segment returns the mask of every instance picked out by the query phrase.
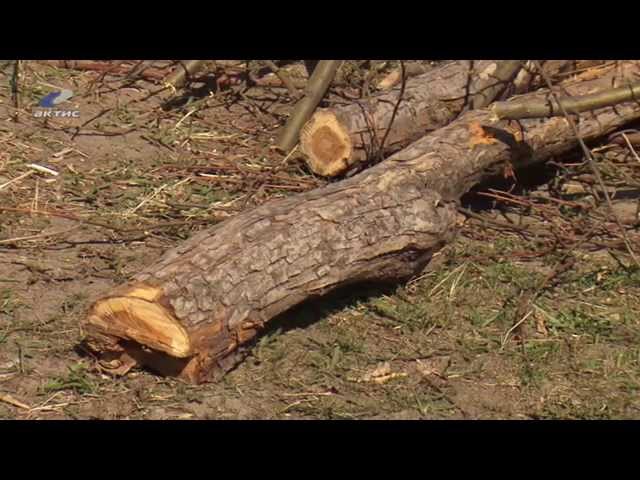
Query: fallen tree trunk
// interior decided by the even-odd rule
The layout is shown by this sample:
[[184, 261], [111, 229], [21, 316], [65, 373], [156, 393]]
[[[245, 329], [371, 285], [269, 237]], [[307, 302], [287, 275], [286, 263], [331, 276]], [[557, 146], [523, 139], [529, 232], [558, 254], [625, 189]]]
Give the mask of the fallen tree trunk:
[[[337, 176], [354, 164], [377, 157], [386, 156], [398, 151], [429, 132], [445, 126], [460, 114], [468, 101], [472, 79], [486, 70], [495, 68], [495, 61], [481, 61], [475, 62], [460, 60], [438, 67], [426, 73], [407, 80], [403, 97], [398, 105], [400, 87], [363, 101], [316, 111], [302, 131], [300, 137], [300, 150], [306, 156], [308, 165], [315, 173], [325, 176]], [[380, 149], [381, 140], [385, 135], [389, 128], [384, 147]], [[397, 109], [393, 123], [390, 121]]]
[[[304, 127], [300, 136], [300, 149], [306, 158], [308, 166], [314, 173], [329, 177], [340, 175], [357, 163], [384, 158], [400, 150], [429, 132], [445, 126], [459, 115], [468, 105], [485, 106], [503, 93], [513, 75], [509, 72], [508, 65], [513, 61], [479, 61], [473, 62], [461, 60], [449, 63], [407, 80], [404, 93], [399, 104], [400, 88], [364, 101], [318, 110]], [[545, 63], [544, 69], [553, 79], [572, 70], [588, 68], [604, 62], [595, 60], [583, 61], [553, 60]], [[543, 86], [540, 76], [533, 73], [530, 67], [515, 78], [513, 92], [521, 93], [534, 90]]]
[[[273, 318], [305, 300], [328, 293], [336, 288], [368, 281], [399, 282], [421, 271], [435, 252], [454, 237], [458, 220], [457, 205], [459, 197], [480, 181], [504, 171], [506, 164], [516, 168], [566, 153], [578, 145], [565, 118], [527, 119], [514, 126], [508, 121], [496, 119], [489, 109], [472, 111], [379, 164], [350, 179], [264, 205], [227, 220], [196, 235], [182, 245], [167, 252], [161, 260], [93, 304], [84, 323], [86, 345], [100, 356], [102, 367], [121, 374], [136, 365], [145, 365], [163, 374], [179, 376], [195, 383], [214, 379], [234, 366], [246, 354], [244, 346]], [[586, 142], [605, 135], [640, 117], [640, 104], [631, 102], [595, 111], [581, 117], [578, 128]], [[617, 70], [597, 80], [587, 81], [567, 88], [569, 95], [581, 95], [620, 84], [640, 73], [640, 62], [623, 62]], [[540, 97], [536, 93], [520, 99]]]

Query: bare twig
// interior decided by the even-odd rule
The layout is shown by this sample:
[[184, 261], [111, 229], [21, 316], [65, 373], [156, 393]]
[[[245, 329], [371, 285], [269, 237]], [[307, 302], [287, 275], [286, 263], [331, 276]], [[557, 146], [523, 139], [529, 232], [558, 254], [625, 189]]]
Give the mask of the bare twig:
[[510, 335], [515, 331], [519, 329], [524, 322], [533, 312], [532, 308], [523, 316], [511, 327], [506, 331], [501, 340], [501, 345], [500, 350], [503, 350], [505, 345], [508, 340]]
[[266, 64], [280, 80], [285, 86], [288, 90], [292, 98], [299, 98], [299, 92], [286, 72], [278, 67], [273, 61], [269, 60], [264, 60]]
[[621, 145], [625, 145], [629, 148], [633, 155], [636, 160], [640, 163], [640, 158], [632, 145], [640, 145], [640, 133], [636, 130], [623, 130], [613, 134], [608, 137], [608, 141], [611, 143], [615, 143]]
[[628, 147], [634, 156], [635, 159], [639, 162], [640, 162], [640, 158], [634, 148], [631, 142], [627, 136], [627, 135], [623, 133], [622, 136], [624, 139]]
[[378, 152], [379, 159], [382, 160], [384, 148], [385, 143], [390, 131], [396, 116], [399, 106], [403, 99], [404, 94], [406, 85], [406, 74], [404, 62], [401, 59], [400, 63], [401, 71], [401, 77], [402, 81], [398, 99], [395, 105], [388, 125], [379, 147]]
[[20, 180], [29, 176], [36, 172], [33, 171], [28, 171], [24, 173], [13, 179], [8, 181], [3, 184], [0, 185], [0, 190], [2, 190], [8, 186], [16, 182], [20, 181]]
[[299, 133], [303, 126], [309, 119], [325, 94], [334, 77], [340, 63], [338, 60], [323, 60], [318, 63], [311, 76], [308, 83], [305, 97], [298, 102], [281, 133], [276, 146], [283, 152], [287, 153], [298, 143]]

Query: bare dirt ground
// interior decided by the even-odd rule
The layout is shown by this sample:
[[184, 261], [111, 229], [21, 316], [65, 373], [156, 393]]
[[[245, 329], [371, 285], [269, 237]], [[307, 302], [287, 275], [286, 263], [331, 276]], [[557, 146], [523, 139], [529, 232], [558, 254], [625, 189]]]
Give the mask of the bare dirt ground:
[[[110, 378], [94, 370], [92, 359], [77, 348], [82, 337], [79, 322], [93, 298], [117, 285], [193, 233], [268, 200], [321, 186], [327, 181], [313, 176], [296, 158], [287, 159], [268, 148], [293, 105], [287, 89], [215, 82], [220, 73], [213, 64], [193, 88], [172, 91], [150, 81], [26, 62], [20, 78], [19, 109], [11, 95], [12, 64], [3, 65], [0, 78], [0, 419], [285, 419], [640, 418], [639, 269], [634, 265], [588, 166], [580, 156], [558, 160], [534, 171], [518, 173], [518, 183], [495, 181], [464, 198], [469, 217], [456, 241], [439, 253], [422, 275], [395, 289], [353, 291], [298, 308], [260, 337], [246, 360], [219, 383], [194, 386], [139, 370], [123, 378]], [[640, 160], [628, 146], [604, 143], [594, 148], [617, 211], [637, 252]], [[329, 101], [345, 101], [367, 95], [370, 83], [392, 67], [391, 63], [372, 73], [360, 62], [349, 62], [340, 70], [346, 86], [333, 89]], [[63, 107], [80, 110], [80, 118], [34, 118], [38, 100], [55, 88], [70, 88], [75, 94]], [[59, 175], [33, 169], [30, 164], [48, 167]], [[254, 75], [264, 75], [259, 64], [252, 64]], [[154, 68], [163, 69], [171, 62], [154, 62]]]

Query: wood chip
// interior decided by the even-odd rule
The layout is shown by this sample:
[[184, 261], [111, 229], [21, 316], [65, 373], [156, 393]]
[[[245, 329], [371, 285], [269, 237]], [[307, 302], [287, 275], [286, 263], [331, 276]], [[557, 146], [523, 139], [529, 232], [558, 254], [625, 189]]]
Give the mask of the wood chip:
[[491, 144], [497, 143], [497, 140], [490, 134], [485, 130], [479, 122], [471, 122], [469, 125], [470, 136], [469, 143], [470, 148], [472, 148], [476, 145]]

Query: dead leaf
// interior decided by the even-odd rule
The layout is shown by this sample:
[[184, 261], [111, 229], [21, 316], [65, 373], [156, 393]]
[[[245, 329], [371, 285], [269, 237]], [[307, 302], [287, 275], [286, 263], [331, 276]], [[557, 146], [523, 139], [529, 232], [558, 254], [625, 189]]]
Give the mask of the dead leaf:
[[416, 359], [416, 367], [419, 373], [426, 377], [433, 375], [440, 376], [441, 374], [432, 362], [430, 362], [427, 360], [422, 360]]
[[401, 372], [391, 372], [391, 366], [389, 362], [383, 362], [376, 367], [373, 371], [364, 375], [360, 378], [355, 380], [358, 382], [362, 382], [382, 384], [394, 378], [405, 377], [407, 376], [407, 373]]
[[450, 357], [442, 357], [444, 358], [424, 359], [425, 360], [416, 359], [416, 370], [424, 377], [437, 377], [442, 380], [447, 380], [448, 377], [445, 373], [451, 362]]
[[544, 319], [542, 315], [536, 315], [536, 332], [544, 336], [548, 336], [548, 332]]
[[490, 134], [486, 132], [486, 131], [479, 122], [472, 122], [469, 124], [470, 138], [469, 143], [469, 147], [472, 148], [476, 145], [491, 144], [497, 143], [497, 139], [496, 139]]

